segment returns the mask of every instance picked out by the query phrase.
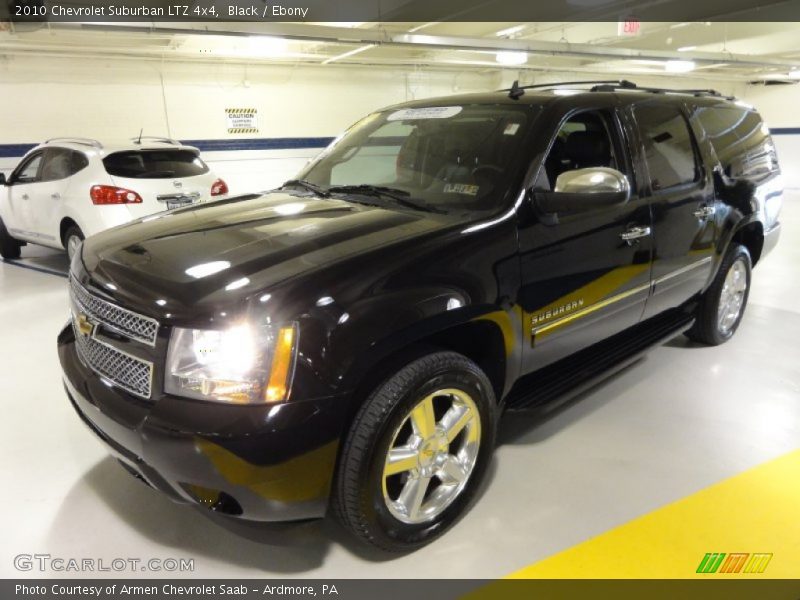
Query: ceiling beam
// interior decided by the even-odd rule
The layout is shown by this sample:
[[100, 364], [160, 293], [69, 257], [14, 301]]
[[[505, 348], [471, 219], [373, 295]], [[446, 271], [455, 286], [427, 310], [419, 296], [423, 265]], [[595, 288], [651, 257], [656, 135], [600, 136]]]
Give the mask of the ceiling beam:
[[72, 29], [79, 27], [88, 30], [119, 31], [134, 31], [181, 35], [260, 36], [274, 36], [293, 40], [345, 44], [474, 51], [488, 52], [507, 51], [524, 51], [532, 55], [560, 56], [609, 60], [622, 59], [657, 60], [689, 59], [699, 63], [725, 63], [738, 66], [753, 67], [776, 67], [783, 68], [799, 66], [797, 60], [768, 57], [748, 56], [719, 52], [680, 52], [672, 50], [633, 49], [624, 47], [515, 39], [431, 35], [416, 33], [393, 33], [379, 27], [369, 29], [332, 27], [294, 23], [240, 23], [227, 22], [216, 24], [212, 28], [200, 23], [140, 24], [88, 24], [60, 23], [51, 25], [56, 29]]

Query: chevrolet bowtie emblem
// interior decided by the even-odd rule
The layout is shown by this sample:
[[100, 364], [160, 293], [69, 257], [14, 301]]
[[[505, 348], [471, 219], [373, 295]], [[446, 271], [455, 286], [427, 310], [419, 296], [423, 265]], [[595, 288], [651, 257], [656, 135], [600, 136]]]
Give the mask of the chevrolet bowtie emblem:
[[91, 322], [85, 314], [82, 313], [77, 316], [77, 328], [80, 334], [85, 337], [89, 337], [93, 333], [95, 325]]

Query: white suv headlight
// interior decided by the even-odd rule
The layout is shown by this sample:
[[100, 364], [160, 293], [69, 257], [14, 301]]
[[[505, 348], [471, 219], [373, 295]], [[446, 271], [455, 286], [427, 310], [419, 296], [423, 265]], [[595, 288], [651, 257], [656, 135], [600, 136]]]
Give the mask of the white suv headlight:
[[219, 401], [238, 404], [275, 403], [288, 399], [295, 363], [297, 344], [297, 328], [295, 324], [279, 328], [267, 326], [257, 327], [244, 323], [222, 330], [213, 330], [174, 328], [170, 342], [166, 365], [165, 392], [198, 399]]

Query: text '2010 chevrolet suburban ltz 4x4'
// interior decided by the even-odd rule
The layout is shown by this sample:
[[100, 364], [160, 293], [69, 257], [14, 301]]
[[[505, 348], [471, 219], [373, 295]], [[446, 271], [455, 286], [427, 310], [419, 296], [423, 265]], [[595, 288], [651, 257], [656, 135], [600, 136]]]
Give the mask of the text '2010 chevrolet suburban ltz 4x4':
[[639, 88], [625, 82], [585, 88], [523, 89], [412, 102], [373, 113], [349, 128], [292, 180], [275, 191], [160, 213], [86, 239], [70, 266], [71, 320], [57, 340], [67, 394], [78, 414], [131, 473], [172, 498], [243, 519], [267, 521], [307, 519], [332, 514], [361, 539], [388, 550], [411, 550], [441, 535], [472, 503], [490, 462], [499, 415], [567, 397], [628, 363], [649, 347], [684, 332], [699, 343], [721, 344], [735, 333], [747, 304], [752, 269], [777, 242], [782, 191], [777, 158], [768, 130], [755, 110], [709, 91], [674, 92]]

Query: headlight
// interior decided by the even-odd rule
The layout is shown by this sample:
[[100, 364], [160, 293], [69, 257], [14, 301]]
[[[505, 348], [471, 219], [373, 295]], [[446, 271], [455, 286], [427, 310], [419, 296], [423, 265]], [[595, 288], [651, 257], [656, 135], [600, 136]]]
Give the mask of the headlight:
[[167, 357], [165, 388], [167, 393], [199, 399], [220, 401], [238, 404], [272, 403], [284, 401], [288, 398], [294, 369], [297, 344], [297, 328], [294, 324], [280, 328], [270, 327], [256, 327], [249, 324], [241, 324], [224, 330], [210, 330], [175, 328], [172, 334]]

